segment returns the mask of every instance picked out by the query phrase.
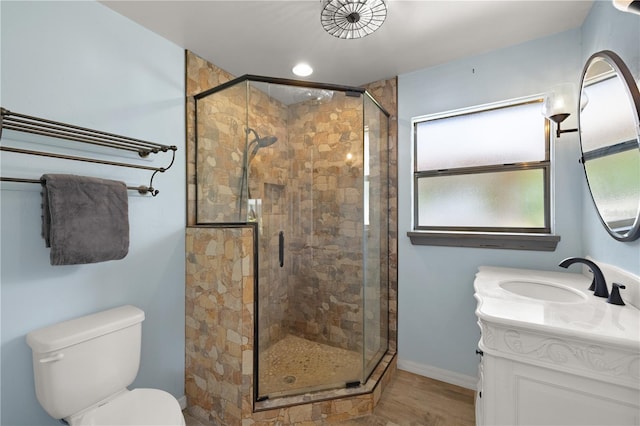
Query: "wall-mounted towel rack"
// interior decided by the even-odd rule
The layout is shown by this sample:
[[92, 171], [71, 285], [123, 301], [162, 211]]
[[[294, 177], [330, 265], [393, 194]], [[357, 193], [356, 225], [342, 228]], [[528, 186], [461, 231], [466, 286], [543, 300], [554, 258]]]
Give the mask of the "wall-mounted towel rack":
[[[154, 167], [131, 163], [107, 161], [94, 158], [65, 155], [50, 152], [30, 150], [0, 145], [0, 150], [14, 153], [49, 157], [61, 159], [148, 170], [153, 172], [148, 186], [130, 186], [126, 187], [142, 194], [151, 193], [154, 197], [160, 192], [153, 187], [153, 179], [158, 172], [162, 173], [169, 169], [174, 163], [177, 147], [165, 145], [105, 132], [12, 112], [7, 109], [0, 107], [0, 141], [4, 129], [78, 142], [126, 151], [137, 152], [140, 157], [147, 157], [151, 154], [156, 154], [169, 151], [173, 154], [168, 167]], [[42, 183], [41, 180], [4, 177], [0, 177], [1, 181], [29, 183]]]

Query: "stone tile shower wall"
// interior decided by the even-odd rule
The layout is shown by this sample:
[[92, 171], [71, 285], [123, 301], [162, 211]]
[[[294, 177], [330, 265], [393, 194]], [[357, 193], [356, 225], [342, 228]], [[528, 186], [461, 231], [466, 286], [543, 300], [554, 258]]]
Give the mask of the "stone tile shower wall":
[[[254, 217], [258, 224], [259, 240], [259, 273], [261, 284], [259, 309], [260, 337], [260, 348], [266, 349], [287, 334], [283, 327], [288, 308], [287, 280], [273, 255], [278, 252], [278, 237], [271, 230], [282, 229], [287, 220], [286, 193], [288, 170], [286, 144], [287, 108], [279, 102], [245, 81], [205, 97], [197, 101], [197, 147], [196, 169], [198, 176], [195, 188], [198, 197], [197, 210], [197, 223], [234, 223], [247, 221], [249, 216]], [[269, 135], [278, 137], [279, 142], [267, 148], [260, 149], [255, 157], [250, 157], [248, 173], [244, 174], [245, 152], [248, 127], [254, 130], [262, 137]], [[248, 211], [246, 199], [241, 201], [242, 188], [248, 181], [248, 191], [243, 196], [262, 203]], [[251, 132], [247, 138], [252, 141], [256, 136]]]
[[259, 290], [258, 297], [259, 350], [264, 350], [276, 343], [286, 335], [285, 321], [289, 311], [290, 302], [285, 269], [279, 267], [278, 258], [279, 241], [278, 232], [283, 229], [288, 219], [287, 215], [288, 161], [289, 152], [287, 144], [287, 110], [285, 105], [251, 85], [249, 93], [249, 104], [248, 115], [249, 127], [256, 129], [260, 137], [276, 136], [279, 140], [269, 147], [261, 148], [252, 159], [249, 166], [249, 198], [261, 202], [261, 209], [255, 214], [258, 225]]
[[[244, 82], [198, 100], [198, 147], [197, 166], [198, 222], [203, 223], [240, 222], [246, 220], [246, 211], [240, 211], [240, 194], [243, 178], [245, 128], [254, 128], [261, 136], [276, 135], [279, 142], [267, 148], [260, 149], [249, 163], [249, 198], [260, 203], [256, 219], [259, 225], [259, 275], [260, 279], [259, 306], [259, 346], [262, 351], [276, 343], [287, 333], [350, 350], [361, 351], [363, 344], [363, 272], [362, 227], [363, 203], [362, 149], [363, 97], [349, 97], [338, 91], [329, 102], [308, 101], [286, 106], [250, 84], [247, 110], [247, 87]], [[278, 259], [278, 235], [281, 230], [286, 238], [286, 266], [280, 269]]]
[[363, 97], [350, 97], [341, 92], [335, 92], [329, 101], [307, 101], [289, 106], [289, 141], [293, 154], [289, 191], [290, 215], [287, 252], [292, 261], [288, 279], [289, 302], [292, 307], [287, 319], [289, 333], [311, 340], [355, 351], [362, 351], [362, 318], [363, 252], [362, 248], [363, 186], [363, 128]]
[[[187, 161], [187, 225], [193, 225], [197, 223], [196, 217], [197, 207], [196, 200], [202, 197], [196, 197], [196, 154], [195, 101], [193, 96], [206, 90], [220, 85], [232, 80], [234, 76], [188, 51], [185, 51], [186, 85], [185, 83], [186, 108], [187, 149], [186, 153]], [[222, 170], [229, 170], [229, 175], [237, 176], [236, 164], [230, 162], [232, 157], [211, 154], [205, 161], [211, 161]], [[230, 192], [232, 190], [229, 182], [225, 188], [225, 182], [231, 179], [223, 179], [218, 184]]]
[[[267, 405], [262, 412], [253, 412], [253, 335], [254, 317], [250, 308], [253, 304], [253, 257], [244, 253], [253, 237], [252, 228], [235, 229], [191, 227], [187, 232], [187, 272], [186, 389], [189, 411], [204, 421], [213, 421], [217, 424], [233, 425], [272, 424], [276, 421], [291, 423], [302, 421], [320, 425], [323, 421], [343, 420], [369, 412], [375, 404], [395, 365], [397, 309], [397, 167], [396, 78], [370, 84], [367, 88], [392, 115], [389, 138], [390, 172], [389, 178], [390, 228], [389, 232], [391, 256], [390, 274], [389, 343], [391, 356], [385, 358], [383, 371], [377, 371], [363, 390], [373, 389], [371, 396], [361, 395], [352, 396], [343, 390], [320, 395], [325, 401], [304, 404], [303, 398], [293, 397], [287, 399], [288, 407], [270, 409]], [[195, 132], [194, 102], [192, 96], [233, 79], [232, 75], [186, 51], [187, 123], [187, 173], [188, 191], [187, 210], [188, 226], [196, 225]], [[262, 191], [263, 201], [282, 199], [289, 203], [286, 187], [294, 184], [271, 183], [266, 177], [261, 181], [262, 189], [252, 187], [251, 191]], [[223, 155], [216, 155], [208, 159], [225, 171], [238, 166]], [[232, 188], [231, 178], [226, 185], [224, 177], [210, 183], [219, 191]], [[262, 208], [273, 216], [279, 212], [280, 201], [273, 201], [271, 206], [263, 204]], [[268, 164], [265, 150], [252, 166], [261, 169]], [[230, 295], [223, 297], [225, 291], [237, 295], [239, 290], [242, 295], [241, 307]], [[270, 293], [275, 298], [289, 292], [285, 286]], [[282, 152], [272, 159], [289, 160], [291, 153]], [[225, 282], [222, 287], [216, 285], [205, 290], [204, 283]], [[286, 141], [286, 135], [276, 135], [282, 143]], [[229, 176], [238, 176], [236, 168]], [[223, 358], [219, 355], [227, 350], [228, 345], [229, 350]], [[260, 136], [274, 133], [261, 131]], [[252, 177], [260, 172], [252, 170]], [[238, 264], [241, 272], [238, 280]], [[280, 332], [273, 331], [274, 338]], [[227, 129], [234, 128], [231, 122]]]
[[279, 166], [277, 160], [283, 155], [273, 155], [285, 142], [268, 149], [262, 149], [250, 164], [249, 172], [245, 175], [243, 171], [245, 163], [245, 144], [255, 138], [254, 133], [248, 133], [248, 129], [254, 129], [260, 136], [273, 135], [278, 136], [281, 141], [285, 139], [286, 125], [286, 110], [282, 104], [254, 87], [250, 86], [247, 93], [247, 82], [242, 82], [197, 100], [197, 153], [195, 161], [197, 177], [194, 187], [198, 197], [197, 210], [197, 223], [235, 223], [247, 220], [246, 200], [241, 206], [241, 190], [248, 179], [250, 198], [262, 198], [263, 190], [260, 182], [274, 180], [284, 182], [287, 171], [286, 167]]
[[186, 233], [186, 319], [185, 323], [186, 359], [185, 392], [187, 396], [190, 414], [200, 419], [222, 425], [241, 425], [243, 417], [252, 412], [253, 378], [253, 269], [251, 264], [253, 257], [253, 233], [251, 228], [220, 228], [188, 227]]
[[247, 105], [245, 85], [239, 84], [197, 101], [197, 150], [196, 161], [197, 171], [196, 191], [198, 199], [197, 210], [197, 222], [202, 223], [230, 223], [244, 220], [239, 206], [241, 182], [243, 171], [243, 148], [246, 140], [245, 125], [242, 119], [245, 115]]
[[209, 227], [188, 227], [186, 232], [187, 272], [186, 347], [186, 394], [188, 398], [188, 412], [202, 422], [218, 425], [235, 426], [290, 424], [320, 425], [341, 421], [371, 413], [395, 369], [395, 358], [388, 354], [382, 364], [362, 389], [341, 389], [322, 393], [317, 401], [310, 401], [307, 396], [285, 398], [284, 406], [274, 406], [275, 400], [269, 402], [256, 413], [253, 403], [253, 308], [254, 290], [252, 273], [253, 231], [250, 227], [225, 228]]

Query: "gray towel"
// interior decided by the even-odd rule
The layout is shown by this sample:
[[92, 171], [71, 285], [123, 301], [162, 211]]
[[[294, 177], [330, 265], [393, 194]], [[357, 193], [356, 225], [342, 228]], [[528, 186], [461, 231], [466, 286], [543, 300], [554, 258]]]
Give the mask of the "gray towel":
[[93, 263], [121, 259], [127, 255], [129, 244], [128, 199], [126, 183], [96, 178], [61, 174], [46, 174], [41, 177], [43, 181], [43, 202], [42, 229], [47, 247], [51, 247], [50, 260], [51, 265], [65, 265]]

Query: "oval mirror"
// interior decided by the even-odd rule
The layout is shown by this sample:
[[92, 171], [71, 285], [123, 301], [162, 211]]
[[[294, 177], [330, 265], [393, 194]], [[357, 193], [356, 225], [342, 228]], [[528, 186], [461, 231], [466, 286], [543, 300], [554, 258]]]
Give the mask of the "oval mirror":
[[630, 72], [620, 57], [612, 51], [602, 51], [591, 56], [583, 69], [580, 97], [580, 110], [578, 118], [582, 155], [581, 159], [592, 198], [600, 218], [607, 231], [616, 239], [622, 241], [632, 241], [640, 237], [640, 92]]

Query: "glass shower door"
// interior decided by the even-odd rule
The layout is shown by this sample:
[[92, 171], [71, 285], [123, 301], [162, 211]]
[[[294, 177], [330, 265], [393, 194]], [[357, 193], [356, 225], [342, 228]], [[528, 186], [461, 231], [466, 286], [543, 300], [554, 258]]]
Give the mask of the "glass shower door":
[[264, 120], [264, 110], [277, 117], [283, 127], [274, 129], [279, 141], [273, 145], [273, 156], [269, 159], [256, 157], [250, 168], [250, 186], [252, 195], [261, 187], [262, 225], [259, 245], [258, 324], [258, 399], [299, 394], [360, 384], [363, 376], [362, 357], [363, 350], [362, 297], [363, 269], [363, 170], [363, 97], [348, 96], [343, 92], [314, 91], [304, 87], [286, 87], [284, 97], [276, 85], [259, 85], [261, 96], [267, 95], [268, 100], [250, 99], [248, 103], [261, 111], [260, 117]]
[[364, 163], [363, 167], [364, 177], [364, 263], [363, 300], [364, 348], [363, 355], [364, 373], [363, 382], [367, 380], [387, 350], [388, 346], [388, 330], [389, 318], [388, 314], [389, 244], [388, 240], [389, 236], [388, 173], [388, 119], [369, 96], [364, 96]]

